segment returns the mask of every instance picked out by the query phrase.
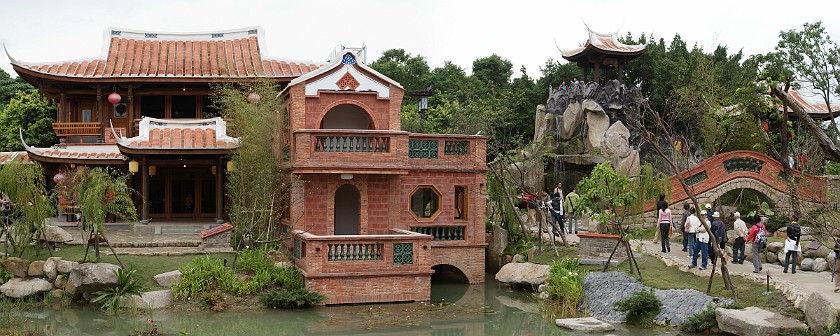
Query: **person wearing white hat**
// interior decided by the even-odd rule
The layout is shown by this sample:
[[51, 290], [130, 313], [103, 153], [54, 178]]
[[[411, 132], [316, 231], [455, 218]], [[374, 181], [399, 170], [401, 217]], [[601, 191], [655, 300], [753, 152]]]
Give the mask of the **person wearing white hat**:
[[[697, 259], [699, 253], [702, 257], [702, 262], [699, 270], [705, 270], [708, 264], [709, 254], [708, 256], [709, 240], [710, 238], [704, 226], [700, 225], [697, 231], [695, 247], [695, 253], [692, 258], [692, 262], [689, 268], [697, 267]], [[701, 221], [705, 215], [706, 214], [701, 214]]]
[[[725, 224], [722, 220], [719, 212], [714, 212], [712, 217], [713, 217], [712, 225], [711, 226], [712, 234], [714, 234], [721, 252], [725, 252], [725, 245], [728, 240]], [[715, 255], [714, 250], [710, 245], [710, 256], [714, 261]]]
[[734, 224], [734, 228], [736, 237], [734, 241], [733, 248], [733, 258], [732, 256], [733, 263], [743, 264], [745, 259], [745, 241], [748, 231], [746, 224], [741, 218], [741, 214], [739, 212], [735, 212], [734, 215], [735, 219]]

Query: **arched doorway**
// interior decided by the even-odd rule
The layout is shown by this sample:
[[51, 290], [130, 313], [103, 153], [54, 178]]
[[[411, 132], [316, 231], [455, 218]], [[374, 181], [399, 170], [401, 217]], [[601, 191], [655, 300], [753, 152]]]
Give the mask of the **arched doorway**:
[[[749, 223], [752, 223], [758, 219], [747, 215], [754, 212], [759, 216], [763, 214], [762, 209], [767, 208], [776, 211], [778, 204], [770, 197], [761, 191], [750, 188], [734, 188], [720, 195], [717, 199], [713, 200], [713, 205], [722, 211], [724, 216], [728, 217], [736, 211], [740, 212], [744, 220]], [[724, 218], [725, 222], [731, 218]]]
[[340, 104], [330, 109], [324, 116], [321, 122], [321, 129], [374, 129], [374, 126], [369, 114], [359, 106], [351, 104]]
[[346, 184], [339, 187], [336, 191], [335, 195], [334, 230], [334, 234], [339, 235], [348, 235], [359, 234], [360, 212], [360, 194], [358, 190], [354, 185]]
[[454, 266], [446, 264], [439, 264], [432, 267], [434, 273], [431, 278], [432, 285], [431, 290], [431, 298], [432, 302], [438, 302], [442, 301], [449, 302], [455, 302], [461, 299], [465, 295], [469, 288], [469, 282], [467, 277], [461, 270]]

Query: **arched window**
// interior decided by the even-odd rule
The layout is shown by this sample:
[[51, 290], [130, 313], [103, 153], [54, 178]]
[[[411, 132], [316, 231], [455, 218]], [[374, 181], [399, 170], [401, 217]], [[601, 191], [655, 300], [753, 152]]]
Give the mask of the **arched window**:
[[342, 104], [334, 107], [325, 114], [321, 122], [321, 129], [373, 129], [374, 127], [369, 114], [359, 106], [351, 104]]

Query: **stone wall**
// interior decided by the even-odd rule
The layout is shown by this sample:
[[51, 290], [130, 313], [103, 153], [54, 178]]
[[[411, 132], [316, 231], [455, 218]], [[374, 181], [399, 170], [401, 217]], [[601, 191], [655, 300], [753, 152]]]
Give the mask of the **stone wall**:
[[[606, 234], [581, 233], [577, 235], [580, 239], [580, 246], [579, 255], [581, 259], [600, 260], [606, 261], [609, 257], [615, 247], [619, 237], [618, 235]], [[617, 248], [613, 257], [614, 260], [626, 260], [627, 258], [626, 246], [622, 245]]]
[[227, 231], [222, 233], [207, 237], [202, 239], [201, 248], [203, 249], [214, 248], [212, 249], [219, 248], [217, 249], [226, 248], [230, 247], [231, 231]]

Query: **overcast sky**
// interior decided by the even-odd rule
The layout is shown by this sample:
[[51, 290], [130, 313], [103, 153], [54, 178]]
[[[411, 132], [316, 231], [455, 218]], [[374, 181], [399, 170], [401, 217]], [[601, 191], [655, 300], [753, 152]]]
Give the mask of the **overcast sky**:
[[[670, 41], [677, 32], [691, 45], [697, 43], [709, 51], [719, 44], [728, 46], [731, 53], [741, 49], [748, 55], [772, 51], [777, 42], [779, 30], [801, 29], [803, 23], [822, 21], [835, 42], [840, 41], [840, 4], [834, 1], [673, 1], [612, 1], [608, 0], [548, 1], [476, 1], [434, 0], [410, 1], [388, 0], [321, 1], [217, 0], [186, 1], [179, 0], [101, 1], [29, 0], [3, 0], [0, 4], [0, 37], [13, 57], [22, 61], [41, 62], [88, 58], [100, 55], [105, 28], [114, 27], [161, 32], [200, 32], [257, 26], [264, 28], [264, 55], [301, 60], [322, 61], [337, 47], [367, 45], [370, 63], [388, 49], [403, 48], [413, 54], [423, 55], [434, 69], [449, 60], [469, 70], [474, 59], [495, 53], [513, 62], [517, 77], [519, 67], [524, 65], [532, 77], [539, 77], [539, 68], [548, 58], [561, 59], [559, 49], [572, 49], [582, 44], [586, 37], [585, 21], [595, 31], [654, 35]], [[0, 67], [15, 76], [8, 59], [2, 53]]]

